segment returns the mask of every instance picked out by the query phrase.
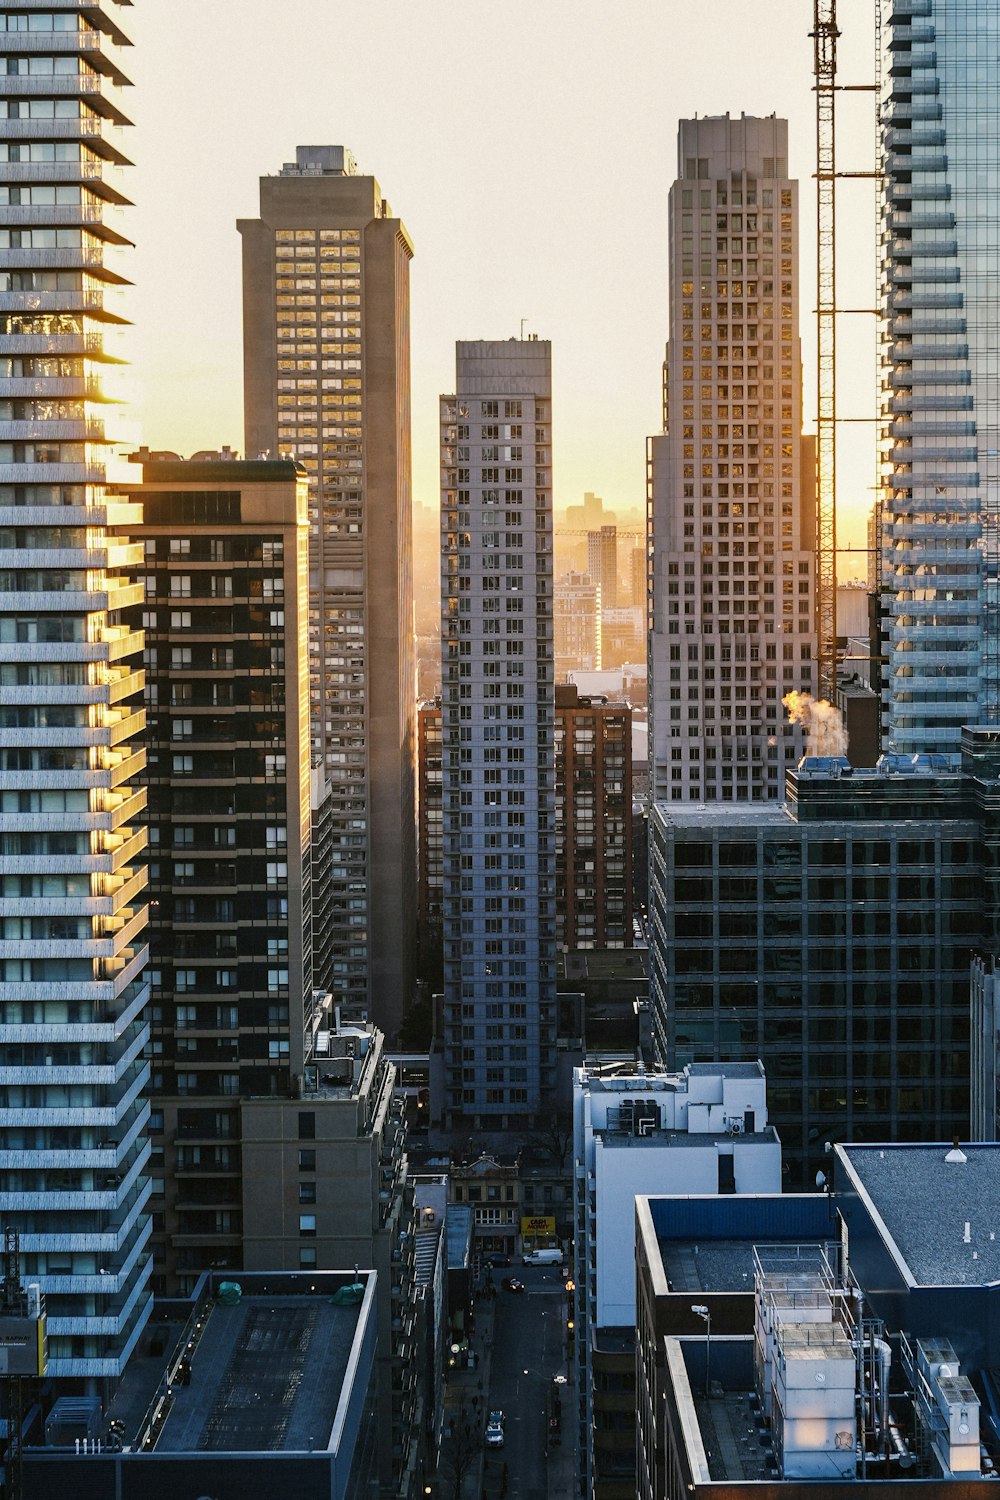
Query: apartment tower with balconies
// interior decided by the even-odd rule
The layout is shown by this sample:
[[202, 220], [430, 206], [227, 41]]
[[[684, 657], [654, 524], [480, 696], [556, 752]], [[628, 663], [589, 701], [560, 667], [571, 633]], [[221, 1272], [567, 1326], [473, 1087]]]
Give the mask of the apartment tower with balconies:
[[1000, 553], [1000, 408], [996, 335], [1000, 192], [996, 173], [995, 66], [1000, 44], [1000, 15], [995, 8], [962, 1], [902, 0], [889, 8], [883, 97], [883, 304], [886, 317], [883, 370], [883, 467], [880, 540], [884, 634], [883, 735], [887, 748], [898, 753], [959, 752], [963, 725], [996, 723], [1000, 708], [1000, 623], [997, 600]]
[[[120, 289], [126, 284], [124, 167], [126, 4], [39, 6], [29, 0], [8, 0], [0, 17], [0, 106], [5, 144], [0, 169], [0, 708], [0, 1219], [19, 1230], [23, 1276], [42, 1285], [48, 1307], [49, 1374], [98, 1387], [119, 1377], [150, 1313], [147, 1119], [145, 831], [135, 822], [146, 802], [143, 786], [141, 632], [126, 625], [122, 611], [141, 599], [141, 550], [126, 539], [139, 511], [114, 495], [120, 424]], [[118, 540], [107, 529], [120, 523], [127, 534]]]

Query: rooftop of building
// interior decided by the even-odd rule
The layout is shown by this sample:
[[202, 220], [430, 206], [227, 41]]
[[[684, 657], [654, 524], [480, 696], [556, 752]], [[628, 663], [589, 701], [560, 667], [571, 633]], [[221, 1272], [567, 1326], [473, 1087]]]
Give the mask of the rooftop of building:
[[605, 1147], [635, 1149], [647, 1148], [696, 1150], [722, 1146], [732, 1149], [735, 1140], [740, 1146], [769, 1145], [780, 1147], [780, 1138], [775, 1127], [769, 1125], [762, 1131], [742, 1132], [736, 1137], [731, 1131], [705, 1132], [669, 1129], [656, 1129], [646, 1136], [624, 1130], [616, 1125], [594, 1125], [594, 1134], [601, 1137]]
[[[757, 1243], [750, 1239], [689, 1240], [683, 1241], [663, 1237], [658, 1240], [664, 1270], [668, 1280], [670, 1291], [675, 1293], [754, 1292], [754, 1254]], [[797, 1248], [806, 1245], [824, 1246], [831, 1240], [829, 1233], [812, 1239], [796, 1240]]]
[[[373, 1272], [327, 1271], [300, 1274], [206, 1274], [189, 1300], [157, 1303], [157, 1317], [140, 1340], [108, 1413], [123, 1424], [124, 1441], [140, 1447], [144, 1431], [153, 1433], [155, 1452], [319, 1451], [328, 1447], [360, 1323], [372, 1315], [374, 1292]], [[223, 1305], [217, 1294], [227, 1280], [238, 1284], [242, 1293], [236, 1305]], [[178, 1378], [180, 1359], [190, 1360], [190, 1385]]]
[[175, 1388], [172, 1407], [156, 1446], [158, 1452], [210, 1451], [227, 1452], [274, 1450], [305, 1451], [328, 1446], [358, 1325], [360, 1304], [338, 1306], [330, 1296], [272, 1296], [245, 1297], [237, 1306], [213, 1306], [192, 1362], [192, 1382]]
[[224, 446], [219, 452], [200, 452], [187, 459], [167, 451], [154, 452], [142, 447], [131, 455], [129, 461], [142, 466], [143, 484], [240, 484], [269, 483], [294, 481], [306, 475], [305, 470], [295, 459], [263, 457], [246, 459]]
[[957, 1155], [949, 1145], [884, 1144], [840, 1146], [836, 1147], [837, 1193], [856, 1188], [884, 1227], [889, 1242], [915, 1285], [978, 1285], [1000, 1281], [1000, 1143], [963, 1145]]
[[685, 1091], [691, 1078], [762, 1079], [766, 1076], [761, 1061], [688, 1063], [682, 1071], [668, 1072], [646, 1067], [627, 1057], [607, 1061], [589, 1062], [578, 1071], [579, 1082], [602, 1092], [666, 1091]]
[[295, 161], [283, 165], [280, 176], [311, 175], [328, 175], [341, 176], [357, 174], [357, 163], [351, 151], [342, 145], [307, 145], [295, 147]]

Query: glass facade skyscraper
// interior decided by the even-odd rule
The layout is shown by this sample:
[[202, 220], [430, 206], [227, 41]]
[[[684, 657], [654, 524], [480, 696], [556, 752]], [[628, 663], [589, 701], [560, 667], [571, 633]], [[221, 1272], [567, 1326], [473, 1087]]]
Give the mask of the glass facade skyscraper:
[[146, 762], [134, 739], [143, 726], [140, 631], [128, 628], [121, 611], [142, 600], [141, 547], [108, 534], [111, 524], [129, 525], [139, 512], [113, 495], [119, 417], [113, 389], [121, 315], [122, 190], [123, 62], [122, 0], [101, 7], [69, 4], [46, 12], [29, 0], [8, 0], [0, 17], [2, 152], [0, 163], [0, 707], [0, 1221], [19, 1228], [23, 1275], [42, 1284], [49, 1310], [49, 1375], [94, 1380], [119, 1376], [149, 1314], [147, 1080], [144, 831], [134, 821], [145, 805], [145, 789], [133, 783]]
[[1000, 6], [968, 0], [893, 0], [887, 26], [886, 87], [883, 103], [884, 179], [884, 296], [886, 317], [883, 418], [882, 579], [886, 631], [885, 728], [887, 747], [897, 752], [958, 751], [963, 724], [996, 721], [1000, 700], [1000, 624], [997, 594], [1000, 512], [1000, 347], [996, 338], [998, 258], [1000, 254], [1000, 145], [995, 64], [1000, 53]]

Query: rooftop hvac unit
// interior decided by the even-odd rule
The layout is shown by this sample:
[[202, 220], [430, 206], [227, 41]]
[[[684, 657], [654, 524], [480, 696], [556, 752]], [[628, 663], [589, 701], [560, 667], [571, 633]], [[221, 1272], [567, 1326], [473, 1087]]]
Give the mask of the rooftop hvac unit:
[[730, 1118], [727, 1127], [728, 1134], [732, 1136], [742, 1135], [744, 1132], [744, 1120], [736, 1118]]
[[635, 1134], [640, 1137], [646, 1137], [654, 1134], [659, 1124], [659, 1107], [657, 1103], [651, 1100], [640, 1100], [635, 1103], [634, 1126]]
[[623, 1099], [619, 1109], [619, 1125], [621, 1129], [628, 1133], [632, 1133], [634, 1122], [636, 1101], [629, 1099]]

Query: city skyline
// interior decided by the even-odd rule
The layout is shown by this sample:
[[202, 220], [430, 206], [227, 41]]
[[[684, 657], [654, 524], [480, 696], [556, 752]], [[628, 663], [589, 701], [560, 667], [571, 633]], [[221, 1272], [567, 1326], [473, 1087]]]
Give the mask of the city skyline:
[[[198, 50], [182, 46], [190, 0], [179, 0], [169, 13], [137, 7], [134, 115], [138, 127], [134, 360], [143, 369], [131, 413], [146, 442], [182, 452], [242, 443], [237, 218], [254, 212], [259, 172], [277, 173], [299, 141], [342, 142], [353, 150], [362, 172], [377, 172], [412, 234], [414, 500], [437, 505], [436, 403], [457, 337], [517, 337], [524, 330], [551, 339], [567, 428], [556, 459], [554, 494], [557, 512], [592, 488], [618, 511], [644, 504], [644, 438], [659, 427], [657, 391], [667, 299], [666, 193], [673, 174], [675, 120], [698, 113], [775, 113], [790, 118], [790, 173], [802, 179], [804, 414], [807, 431], [813, 418], [813, 131], [809, 7], [786, 0], [768, 13], [774, 27], [756, 28], [723, 2], [651, 12], [634, 6], [625, 26], [609, 33], [596, 6], [553, 5], [538, 17], [517, 2], [505, 11], [505, 27], [467, 11], [456, 36], [452, 16], [434, 2], [415, 15], [392, 0], [373, 14], [351, 14], [349, 34], [335, 8], [300, 0], [283, 14], [282, 68], [297, 84], [258, 108], [273, 62], [273, 35], [253, 3], [241, 8], [239, 33], [232, 33], [225, 7], [197, 18]], [[841, 540], [860, 546], [874, 468], [872, 430], [858, 423], [841, 433]], [[859, 223], [855, 305], [867, 304], [875, 288], [874, 208], [870, 185], [845, 186], [841, 219]], [[874, 137], [866, 95], [844, 104], [840, 148], [845, 167], [869, 166]], [[843, 17], [842, 72], [861, 82], [873, 75], [868, 17]], [[847, 366], [876, 374], [871, 328], [860, 319], [845, 319], [841, 346]], [[227, 171], [191, 174], [190, 161], [205, 151], [206, 137]], [[352, 58], [379, 57], [380, 88], [373, 93]], [[541, 91], [531, 61], [555, 57], [560, 70]], [[468, 189], [464, 213], [455, 213], [452, 184], [458, 168]], [[769, 71], [774, 35], [780, 35], [788, 67]], [[173, 279], [186, 283], [183, 307], [162, 293]], [[183, 76], [186, 110], [176, 111], [176, 77]], [[853, 251], [844, 244], [841, 273], [849, 281]], [[189, 211], [173, 211], [182, 190]]]

